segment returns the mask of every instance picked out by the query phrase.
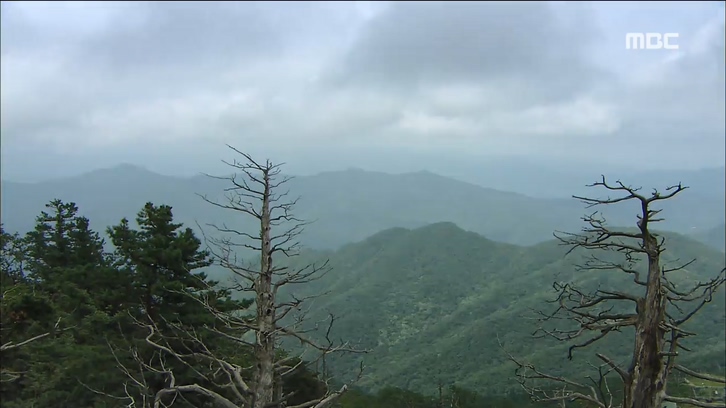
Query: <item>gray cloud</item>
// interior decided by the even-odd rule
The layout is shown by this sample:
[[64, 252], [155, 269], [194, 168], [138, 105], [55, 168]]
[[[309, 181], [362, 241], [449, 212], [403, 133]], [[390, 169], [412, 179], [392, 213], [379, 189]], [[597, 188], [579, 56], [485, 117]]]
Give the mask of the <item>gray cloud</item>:
[[597, 69], [584, 58], [583, 50], [597, 38], [597, 33], [589, 22], [587, 10], [578, 5], [578, 19], [572, 24], [563, 24], [546, 2], [531, 2], [454, 3], [446, 2], [400, 2], [394, 4], [365, 28], [334, 74], [338, 81], [372, 86], [393, 87], [440, 84], [485, 84], [498, 87], [505, 93], [517, 93], [519, 98], [551, 99], [568, 98], [605, 73]]
[[[137, 2], [74, 4], [2, 3], [2, 48], [1, 125], [4, 174], [19, 174], [68, 156], [93, 167], [114, 161], [146, 162], [172, 173], [184, 162], [203, 169], [226, 142], [274, 155], [314, 157], [314, 152], [367, 152], [355, 166], [374, 162], [375, 151], [439, 152], [452, 160], [457, 154], [516, 155], [560, 160], [603, 153], [603, 160], [625, 163], [633, 159], [627, 148], [652, 151], [658, 157], [684, 166], [723, 165], [724, 133], [724, 23], [715, 9], [710, 19], [703, 18], [710, 8], [677, 28], [682, 34], [680, 52], [633, 53], [622, 49], [623, 32], [602, 16], [612, 12], [605, 3], [515, 2], [459, 3], [440, 2], [370, 3]], [[630, 10], [630, 18], [651, 30], [670, 31], [670, 27], [652, 28], [652, 19]], [[688, 4], [665, 13], [675, 22]], [[667, 165], [649, 162], [642, 166]]]

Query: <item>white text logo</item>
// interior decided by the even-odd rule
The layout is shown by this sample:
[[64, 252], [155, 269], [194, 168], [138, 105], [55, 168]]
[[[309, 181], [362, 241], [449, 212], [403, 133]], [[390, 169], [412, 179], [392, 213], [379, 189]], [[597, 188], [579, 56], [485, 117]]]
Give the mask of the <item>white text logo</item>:
[[679, 33], [626, 33], [625, 40], [626, 49], [633, 49], [637, 50], [648, 49], [662, 49], [675, 50], [679, 49], [679, 44], [672, 44], [671, 41], [679, 37]]

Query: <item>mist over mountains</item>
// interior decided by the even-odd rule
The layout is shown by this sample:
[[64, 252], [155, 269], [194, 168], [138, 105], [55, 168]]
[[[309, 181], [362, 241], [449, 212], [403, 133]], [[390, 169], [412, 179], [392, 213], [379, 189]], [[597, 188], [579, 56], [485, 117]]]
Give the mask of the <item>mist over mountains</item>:
[[[384, 229], [395, 227], [414, 228], [437, 222], [451, 222], [496, 241], [525, 245], [533, 244], [550, 239], [554, 230], [577, 231], [580, 227], [580, 217], [589, 211], [577, 200], [564, 196], [560, 198], [533, 197], [521, 193], [527, 186], [525, 181], [512, 182], [512, 192], [469, 183], [427, 172], [396, 174], [350, 169], [293, 178], [289, 184], [291, 196], [301, 196], [296, 212], [299, 217], [314, 222], [307, 227], [302, 239], [304, 245], [313, 248], [336, 248], [347, 243], [359, 241]], [[8, 181], [2, 183], [2, 222], [8, 231], [26, 231], [32, 228], [32, 221], [48, 201], [54, 198], [77, 202], [82, 213], [90, 218], [95, 229], [99, 230], [116, 223], [123, 217], [131, 217], [146, 201], [173, 206], [176, 216], [186, 224], [225, 223], [247, 228], [252, 227], [203, 201], [197, 194], [219, 197], [225, 185], [223, 180], [217, 180], [201, 175], [183, 178], [160, 175], [132, 165], [122, 165], [111, 168], [98, 170], [78, 176], [35, 183], [19, 183]], [[724, 207], [723, 183], [718, 183], [719, 174], [723, 180], [723, 172], [705, 170], [681, 174], [680, 181], [694, 186], [664, 205], [662, 229], [701, 236], [724, 222]], [[623, 205], [605, 209], [603, 213], [611, 225], [632, 225], [637, 209]], [[630, 178], [623, 178], [624, 182], [633, 185], [642, 182], [646, 189], [659, 183], [660, 190], [671, 184], [664, 181], [669, 174], [637, 174]], [[540, 192], [550, 188], [563, 191], [573, 184], [573, 194], [594, 194], [599, 197], [603, 192], [576, 186], [574, 181], [553, 178], [551, 183], [540, 187]], [[545, 171], [532, 173], [534, 180], [549, 177]], [[569, 180], [586, 177], [574, 173]], [[485, 174], [484, 178], [493, 180], [497, 175]]]
[[[574, 265], [586, 256], [580, 250], [565, 258], [566, 249], [552, 238], [553, 231], [578, 231], [583, 225], [581, 217], [594, 211], [562, 193], [584, 175], [575, 173], [554, 175], [542, 169], [527, 180], [518, 171], [482, 174], [493, 185], [511, 186], [511, 192], [424, 171], [396, 174], [353, 169], [293, 177], [287, 185], [290, 197], [301, 196], [294, 214], [310, 222], [301, 238], [304, 248], [300, 256], [282, 261], [294, 267], [328, 260], [333, 272], [294, 291], [296, 298], [328, 292], [314, 301], [309, 316], [313, 322], [323, 321], [332, 311], [339, 317], [332, 333], [370, 351], [366, 356], [346, 355], [331, 357], [329, 364], [334, 373], [349, 374], [363, 362], [369, 368], [358, 386], [373, 392], [383, 392], [389, 385], [426, 394], [438, 382], [453, 384], [488, 395], [517, 395], [519, 385], [511, 379], [511, 365], [499, 348], [498, 340], [507, 345], [508, 350], [536, 364], [555, 368], [554, 374], [587, 373], [588, 356], [566, 366], [560, 363], [567, 350], [564, 344], [531, 337], [531, 321], [523, 318], [527, 313], [547, 306], [552, 297], [551, 282], [563, 279], [590, 289], [602, 284], [618, 287], [628, 284], [627, 277], [592, 271], [578, 274]], [[131, 219], [146, 202], [172, 205], [175, 220], [200, 232], [215, 234], [211, 223], [254, 233], [260, 227], [252, 218], [215, 207], [199, 196], [219, 201], [230, 182], [201, 175], [186, 178], [161, 175], [133, 165], [121, 165], [76, 176], [35, 183], [2, 182], [2, 222], [6, 231], [28, 232], [46, 202], [56, 198], [79, 205], [80, 214], [89, 218], [93, 229], [100, 232], [124, 218]], [[709, 278], [726, 263], [724, 200], [717, 170], [684, 172], [678, 180], [692, 187], [662, 205], [664, 221], [656, 225], [666, 239], [665, 266], [687, 259], [697, 260], [673, 278], [684, 283]], [[687, 343], [695, 350], [683, 359], [686, 363], [713, 371], [723, 366], [724, 295], [720, 291], [692, 324], [701, 334]], [[629, 202], [600, 209], [610, 225], [634, 227], [639, 208]], [[654, 186], [663, 191], [672, 183], [665, 180], [673, 174], [665, 173], [636, 173], [622, 179], [627, 184], [643, 183], [645, 195]], [[628, 360], [626, 331], [601, 344], [601, 349], [623, 364]], [[205, 270], [215, 279], [227, 283], [231, 273], [214, 264]], [[604, 189], [575, 186], [573, 194], [603, 198]], [[534, 190], [535, 195], [524, 194], [535, 180], [555, 180]], [[284, 343], [285, 349], [296, 351], [296, 344]], [[292, 293], [282, 290], [281, 299]], [[612, 184], [618, 178], [606, 177]]]
[[[302, 240], [308, 248], [292, 264], [328, 260], [334, 272], [295, 291], [295, 297], [330, 292], [316, 301], [309, 317], [318, 322], [333, 310], [340, 317], [332, 334], [372, 351], [364, 356], [331, 357], [332, 372], [352, 373], [363, 359], [369, 370], [359, 386], [372, 391], [391, 385], [426, 393], [440, 381], [491, 395], [517, 392], [519, 385], [511, 380], [511, 367], [498, 347], [498, 338], [514, 352], [533, 363], [557, 368], [555, 374], [587, 371], [587, 357], [567, 366], [559, 363], [566, 353], [566, 345], [531, 337], [531, 321], [521, 318], [533, 309], [545, 308], [552, 297], [551, 282], [562, 279], [587, 287], [600, 284], [625, 285], [628, 277], [605, 272], [577, 273], [573, 265], [584, 259], [581, 251], [565, 258], [566, 249], [551, 238], [553, 230], [577, 231], [582, 225], [580, 216], [588, 212], [578, 200], [563, 198], [540, 198], [488, 188], [427, 172], [396, 174], [351, 169], [294, 178], [289, 182], [290, 193], [302, 195], [297, 214], [312, 221]], [[123, 165], [74, 177], [37, 183], [3, 182], [2, 219], [7, 230], [27, 231], [46, 202], [53, 198], [76, 202], [98, 232], [125, 217], [130, 218], [147, 202], [173, 205], [175, 218], [187, 226], [222, 223], [252, 232], [259, 226], [245, 217], [213, 207], [194, 193], [216, 197], [229, 183], [201, 175], [187, 178], [160, 175], [135, 166]], [[696, 187], [665, 203], [663, 228], [667, 247], [663, 260], [668, 265], [687, 259], [697, 260], [674, 279], [694, 281], [707, 278], [724, 266], [724, 200]], [[683, 361], [713, 371], [723, 366], [724, 295], [721, 291], [692, 324], [701, 334], [687, 344], [694, 349]], [[637, 208], [619, 205], [604, 210], [612, 225], [633, 225]], [[602, 344], [602, 349], [623, 363], [627, 361], [627, 331]], [[226, 282], [225, 271], [211, 266], [209, 275]], [[685, 176], [705, 183], [703, 173]]]

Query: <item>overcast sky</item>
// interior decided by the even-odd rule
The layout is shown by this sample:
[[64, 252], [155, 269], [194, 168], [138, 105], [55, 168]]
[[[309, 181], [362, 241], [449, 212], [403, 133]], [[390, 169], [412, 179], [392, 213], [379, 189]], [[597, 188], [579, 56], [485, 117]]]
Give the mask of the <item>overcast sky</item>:
[[[2, 177], [13, 180], [36, 180], [131, 162], [165, 174], [189, 174], [210, 169], [229, 156], [225, 142], [257, 155], [288, 161], [295, 173], [350, 167], [410, 170], [445, 166], [447, 162], [505, 157], [542, 161], [590, 161], [637, 167], [700, 168], [725, 164], [724, 2], [685, 2], [389, 3], [355, 2], [285, 3], [1, 2], [1, 92]], [[679, 32], [679, 50], [625, 50], [626, 32]], [[437, 154], [435, 165], [422, 159]]]

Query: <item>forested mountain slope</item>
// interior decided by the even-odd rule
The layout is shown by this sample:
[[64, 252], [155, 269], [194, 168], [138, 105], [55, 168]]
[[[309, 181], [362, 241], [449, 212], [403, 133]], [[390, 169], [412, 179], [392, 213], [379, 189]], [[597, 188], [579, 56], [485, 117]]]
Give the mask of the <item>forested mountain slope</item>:
[[710, 246], [723, 252], [726, 252], [726, 224], [722, 223], [722, 224], [704, 231], [698, 232], [691, 235], [693, 238]]
[[[553, 241], [525, 247], [495, 242], [449, 223], [439, 223], [412, 230], [399, 228], [383, 231], [361, 242], [346, 246], [328, 256], [334, 270], [321, 280], [294, 293], [298, 296], [324, 290], [330, 293], [316, 302], [311, 313], [314, 321], [332, 311], [338, 318], [332, 337], [349, 339], [372, 351], [369, 355], [344, 358], [333, 364], [338, 372], [352, 372], [362, 357], [369, 370], [362, 384], [369, 387], [395, 385], [421, 391], [431, 390], [439, 380], [487, 393], [496, 393], [515, 389], [519, 386], [512, 378], [512, 368], [498, 344], [497, 335], [510, 352], [557, 372], [581, 373], [585, 368], [583, 359], [595, 355], [593, 350], [579, 351], [572, 362], [568, 361], [566, 347], [545, 339], [533, 340], [530, 336], [536, 326], [530, 309], [549, 310], [554, 306], [546, 302], [555, 296], [552, 286], [553, 281], [573, 281], [590, 288], [600, 285], [626, 290], [630, 287], [627, 278], [616, 272], [575, 272], [573, 266], [584, 254], [576, 252], [564, 258], [566, 248]], [[724, 298], [723, 292], [691, 323], [701, 335], [686, 341], [695, 350], [683, 360], [719, 372], [724, 368]], [[666, 234], [666, 251], [662, 257], [671, 267], [678, 258], [682, 263], [695, 257], [697, 261], [671, 278], [676, 282], [693, 282], [718, 273], [725, 265], [724, 254], [686, 237], [676, 234]], [[631, 350], [618, 344], [621, 338], [602, 345], [598, 350], [620, 359]], [[324, 256], [309, 253], [295, 263], [304, 263]]]
[[[617, 290], [628, 290], [628, 278], [611, 272], [575, 272], [573, 264], [582, 261], [583, 254], [576, 251], [564, 258], [566, 248], [551, 240], [531, 246], [519, 246], [495, 241], [462, 229], [452, 222], [439, 222], [414, 229], [394, 228], [381, 231], [359, 242], [345, 245], [337, 250], [307, 250], [292, 260], [294, 267], [329, 258], [333, 271], [320, 280], [295, 288], [293, 294], [299, 298], [325, 291], [329, 293], [307, 306], [309, 322], [320, 322], [331, 311], [338, 319], [330, 337], [345, 339], [372, 352], [366, 355], [346, 356], [329, 360], [335, 374], [345, 379], [355, 374], [362, 359], [367, 367], [366, 374], [358, 384], [367, 391], [397, 386], [431, 395], [438, 385], [463, 387], [489, 397], [518, 391], [518, 385], [499, 342], [511, 353], [556, 373], [582, 376], [587, 370], [586, 361], [596, 350], [580, 350], [573, 361], [567, 361], [566, 345], [529, 337], [535, 326], [532, 310], [547, 310], [554, 295], [552, 281], [572, 282], [589, 289], [601, 285]], [[726, 323], [724, 295], [722, 290], [689, 326], [701, 335], [686, 340], [686, 345], [694, 351], [681, 360], [692, 367], [720, 373], [726, 365], [723, 354]], [[673, 233], [665, 233], [667, 249], [661, 259], [669, 266], [695, 258], [696, 262], [671, 276], [671, 281], [681, 288], [718, 273], [726, 263], [725, 254], [685, 236]], [[598, 345], [597, 351], [604, 352], [622, 363], [629, 352], [626, 342], [630, 333], [624, 332], [621, 337]], [[96, 283], [72, 274], [74, 268], [59, 268], [69, 273], [94, 296], [115, 296], [123, 293], [109, 290], [108, 280]], [[108, 263], [104, 280], [124, 271]], [[78, 271], [93, 271], [96, 280], [101, 269], [93, 267]], [[89, 333], [95, 333], [94, 321], [87, 321]], [[48, 387], [57, 391], [66, 387], [54, 383]], [[295, 351], [294, 344], [284, 343], [286, 349]], [[62, 285], [66, 275], [56, 275]], [[138, 250], [147, 250], [142, 241]], [[73, 357], [85, 364], [85, 358]]]

